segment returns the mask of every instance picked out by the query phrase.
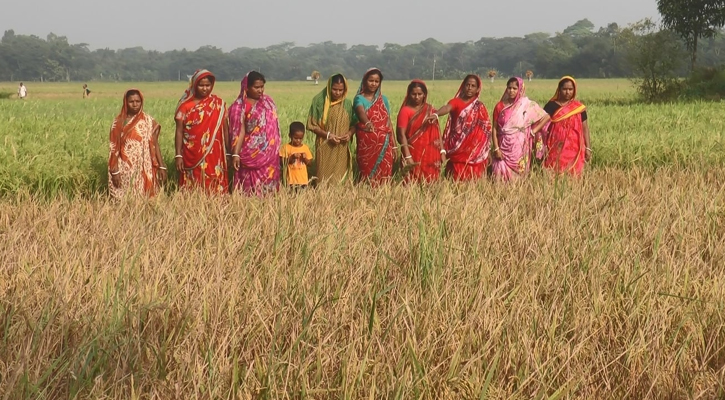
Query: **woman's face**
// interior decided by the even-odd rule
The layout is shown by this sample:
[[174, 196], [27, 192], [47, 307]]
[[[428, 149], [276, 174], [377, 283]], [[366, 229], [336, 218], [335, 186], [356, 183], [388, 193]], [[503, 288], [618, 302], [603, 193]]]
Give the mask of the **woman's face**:
[[470, 98], [475, 96], [478, 90], [478, 82], [475, 78], [471, 77], [466, 80], [466, 81], [464, 85], [463, 92], [463, 93], [466, 98]]
[[370, 73], [372, 74], [368, 75], [365, 81], [365, 89], [367, 93], [375, 93], [378, 89], [380, 86], [381, 81], [380, 76], [379, 74], [375, 73]]
[[519, 90], [518, 81], [514, 81], [507, 84], [506, 92], [508, 96], [509, 100], [515, 100], [517, 95], [518, 95]]
[[344, 94], [345, 90], [345, 84], [340, 82], [341, 83], [333, 83], [332, 87], [331, 88], [331, 93], [332, 101], [337, 101], [341, 99]]
[[264, 94], [264, 90], [265, 82], [261, 80], [255, 80], [252, 85], [247, 88], [247, 94], [248, 98], [255, 100], [259, 100], [262, 96]]
[[574, 86], [573, 82], [566, 80], [562, 85], [559, 91], [559, 100], [562, 101], [567, 101], [571, 100], [574, 96]]
[[409, 100], [410, 98], [411, 105], [416, 107], [422, 105], [423, 102], [425, 98], [425, 94], [421, 88], [420, 87], [416, 87], [411, 90], [411, 91], [409, 95]]
[[196, 89], [196, 94], [198, 98], [206, 98], [211, 94], [213, 86], [211, 79], [206, 77], [201, 79], [197, 82]]
[[140, 95], [136, 94], [132, 94], [126, 98], [126, 102], [127, 114], [131, 115], [135, 115], [141, 110], [142, 102]]

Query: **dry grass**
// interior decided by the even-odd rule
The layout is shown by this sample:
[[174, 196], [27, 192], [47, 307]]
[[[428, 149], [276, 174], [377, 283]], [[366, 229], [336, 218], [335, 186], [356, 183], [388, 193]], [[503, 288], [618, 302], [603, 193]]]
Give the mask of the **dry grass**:
[[475, 185], [438, 184], [431, 187], [335, 188], [264, 200], [232, 197], [215, 200], [183, 193], [145, 203], [113, 203], [103, 198], [45, 201], [33, 195], [18, 195], [0, 202], [0, 399], [43, 398], [169, 399], [174, 398], [298, 398], [672, 399], [725, 398], [725, 248], [724, 169], [594, 169], [581, 180], [555, 180], [539, 175], [510, 186], [483, 181]]

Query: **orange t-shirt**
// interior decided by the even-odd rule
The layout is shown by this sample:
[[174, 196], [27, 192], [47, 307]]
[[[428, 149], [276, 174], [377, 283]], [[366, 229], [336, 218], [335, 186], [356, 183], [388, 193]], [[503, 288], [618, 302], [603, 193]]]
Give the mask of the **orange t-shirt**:
[[[287, 164], [287, 172], [288, 180], [287, 178], [288, 185], [307, 185], [309, 180], [308, 178], [307, 165], [299, 158], [292, 163]], [[287, 161], [292, 154], [304, 154], [307, 160], [312, 160], [312, 154], [309, 148], [306, 144], [303, 144], [299, 147], [295, 147], [288, 143], [280, 148], [280, 156], [283, 162]]]

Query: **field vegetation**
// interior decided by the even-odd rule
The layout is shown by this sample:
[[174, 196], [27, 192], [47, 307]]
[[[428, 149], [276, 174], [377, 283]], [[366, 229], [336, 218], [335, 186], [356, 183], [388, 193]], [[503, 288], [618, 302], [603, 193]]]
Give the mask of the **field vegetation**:
[[[81, 99], [81, 84], [32, 83], [27, 100], [0, 100], [0, 392], [0, 399], [248, 399], [366, 399], [725, 399], [725, 125], [722, 102], [640, 104], [627, 80], [580, 80], [578, 97], [588, 106], [594, 156], [581, 179], [550, 176], [536, 168], [529, 179], [506, 185], [485, 180], [469, 184], [439, 183], [428, 186], [391, 185], [376, 189], [363, 186], [322, 187], [296, 195], [283, 191], [269, 199], [229, 196], [218, 198], [176, 191], [173, 182], [153, 200], [110, 202], [106, 193], [108, 130], [127, 84], [93, 83], [91, 99]], [[145, 109], [163, 124], [161, 145], [168, 165], [173, 165], [173, 112], [184, 82], [138, 84], [146, 98]], [[283, 131], [294, 120], [306, 120], [310, 100], [322, 85], [269, 82], [267, 90], [278, 104]], [[437, 107], [454, 95], [459, 82], [429, 82], [430, 100]], [[527, 84], [529, 96], [543, 104], [554, 92], [556, 81], [536, 80]], [[484, 85], [482, 99], [491, 111], [506, 85], [504, 79]], [[384, 82], [383, 89], [397, 112], [407, 82]], [[218, 82], [215, 91], [229, 103], [238, 95], [239, 82]], [[14, 91], [17, 83], [0, 83], [0, 91]]]

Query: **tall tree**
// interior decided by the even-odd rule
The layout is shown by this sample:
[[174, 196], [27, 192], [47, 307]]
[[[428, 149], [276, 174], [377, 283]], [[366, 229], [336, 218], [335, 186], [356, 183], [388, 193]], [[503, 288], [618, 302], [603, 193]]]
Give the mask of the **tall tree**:
[[694, 70], [697, 61], [698, 39], [703, 38], [711, 38], [717, 33], [717, 29], [725, 26], [725, 0], [657, 0], [658, 10], [663, 17], [662, 22], [669, 29], [677, 33], [683, 40], [691, 53], [691, 69]]

